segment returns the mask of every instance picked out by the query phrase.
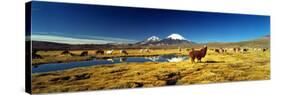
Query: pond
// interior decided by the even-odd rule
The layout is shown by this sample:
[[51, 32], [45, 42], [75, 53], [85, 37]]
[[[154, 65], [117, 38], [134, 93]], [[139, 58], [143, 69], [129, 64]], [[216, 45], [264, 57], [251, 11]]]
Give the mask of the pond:
[[100, 59], [96, 59], [85, 61], [72, 62], [62, 63], [52, 63], [48, 64], [34, 65], [32, 67], [32, 73], [37, 73], [53, 71], [64, 70], [79, 67], [91, 66], [96, 65], [111, 64], [115, 64], [125, 62], [140, 62], [138, 63], [147, 62], [178, 62], [183, 61], [188, 59], [187, 56], [183, 56], [169, 55], [161, 55], [163, 56], [159, 56], [143, 57], [122, 57], [116, 58]]

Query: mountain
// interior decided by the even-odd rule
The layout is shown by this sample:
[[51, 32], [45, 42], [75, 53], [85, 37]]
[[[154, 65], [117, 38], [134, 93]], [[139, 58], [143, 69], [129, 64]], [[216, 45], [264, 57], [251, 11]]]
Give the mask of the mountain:
[[172, 34], [168, 36], [164, 39], [158, 42], [160, 44], [170, 45], [181, 44], [195, 44], [195, 43], [189, 40], [187, 40], [182, 36], [178, 34]]
[[192, 42], [188, 40], [187, 40], [182, 36], [178, 34], [172, 34], [168, 36], [164, 39], [160, 40], [160, 38], [155, 36], [150, 37], [143, 41], [137, 43], [135, 44], [142, 45], [157, 45], [155, 46], [164, 45], [171, 45], [186, 44], [194, 44], [194, 42]]
[[146, 45], [155, 43], [160, 41], [161, 39], [159, 37], [155, 36], [152, 36], [148, 38], [143, 41], [136, 43], [137, 44]]
[[113, 48], [126, 47], [129, 45], [118, 45], [102, 44], [77, 44], [75, 45], [71, 44], [57, 43], [53, 42], [39, 41], [31, 41], [32, 49], [35, 50], [83, 50], [98, 49]]
[[153, 42], [160, 41], [160, 38], [156, 36], [154, 36], [147, 38], [146, 42], [147, 41]]
[[267, 35], [260, 38], [261, 39], [268, 39], [269, 40], [270, 39], [270, 35]]
[[[65, 50], [69, 49], [71, 45], [69, 44], [57, 43], [53, 42], [39, 41], [31, 41], [32, 49], [37, 50], [58, 50], [65, 49]], [[28, 42], [30, 42], [29, 40]]]
[[42, 41], [26, 41], [26, 44], [31, 43], [33, 51], [34, 50], [82, 50], [111, 49], [136, 49], [149, 47], [150, 48], [158, 48], [156, 49], [163, 48], [170, 48], [187, 47], [191, 48], [192, 47], [199, 48], [203, 46], [204, 45], [206, 45], [211, 48], [222, 48], [247, 47], [269, 48], [270, 46], [270, 35], [263, 36], [255, 39], [245, 41], [233, 42], [218, 42], [200, 43], [196, 43], [189, 40], [187, 40], [183, 37], [179, 35], [173, 35], [173, 34], [166, 37], [167, 38], [161, 40], [161, 39], [155, 36], [150, 37], [142, 41], [142, 42], [146, 44], [141, 44], [141, 42], [137, 43], [135, 44], [118, 44], [114, 43], [102, 44], [67, 44], [50, 42]]
[[186, 39], [182, 36], [178, 34], [172, 34], [168, 36], [167, 39], [176, 40], [184, 40]]
[[232, 48], [235, 47], [247, 47], [262, 48], [269, 48], [270, 46], [270, 35], [266, 35], [266, 36], [261, 37], [251, 40], [246, 41], [234, 42], [210, 42], [206, 44], [210, 47], [220, 48], [223, 47], [221, 48], [228, 47]]

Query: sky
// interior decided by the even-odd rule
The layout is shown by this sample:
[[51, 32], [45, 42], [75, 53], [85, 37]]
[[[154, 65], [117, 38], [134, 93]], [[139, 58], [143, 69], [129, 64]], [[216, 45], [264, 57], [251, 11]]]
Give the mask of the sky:
[[174, 33], [182, 35], [186, 39], [197, 43], [216, 42], [234, 42], [250, 40], [265, 36], [266, 35], [270, 35], [270, 17], [261, 15], [247, 15], [235, 14], [217, 13], [205, 12], [187, 11], [140, 8], [120, 7], [93, 5], [79, 4], [59, 3], [33, 1], [31, 10], [32, 14], [31, 23], [31, 40], [46, 41], [73, 44], [95, 44], [118, 43], [134, 43], [145, 39], [152, 36], [156, 36], [162, 39]]

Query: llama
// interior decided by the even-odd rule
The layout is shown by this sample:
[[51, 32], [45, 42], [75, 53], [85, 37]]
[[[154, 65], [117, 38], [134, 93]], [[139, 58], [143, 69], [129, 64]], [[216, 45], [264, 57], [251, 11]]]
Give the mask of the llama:
[[264, 52], [268, 50], [268, 48], [263, 48], [262, 52], [263, 51]]
[[88, 51], [84, 51], [79, 55], [82, 56], [87, 56], [88, 55]]
[[207, 52], [207, 46], [205, 45], [202, 49], [198, 50], [195, 50], [193, 47], [192, 49], [189, 53], [190, 59], [191, 57], [191, 61], [193, 64], [196, 58], [200, 63], [201, 61], [201, 59], [204, 58]]
[[105, 54], [110, 54], [111, 55], [112, 54], [114, 50], [113, 49], [105, 52], [107, 53]]
[[237, 52], [240, 52], [241, 48], [237, 48]]
[[150, 51], [150, 49], [144, 49], [144, 51], [149, 53]]
[[144, 51], [144, 49], [140, 49], [140, 53], [143, 53]]
[[123, 54], [128, 55], [128, 52], [124, 50], [120, 50], [120, 53]]
[[97, 49], [96, 54], [100, 54], [103, 55], [104, 53], [104, 51], [102, 50], [98, 50]]
[[178, 51], [181, 52], [182, 50], [182, 48], [180, 47], [178, 47]]
[[67, 50], [64, 51], [60, 54], [63, 55], [69, 55], [74, 56], [76, 55], [72, 53]]
[[219, 49], [215, 49], [215, 52], [220, 53], [220, 50]]
[[69, 54], [71, 53], [67, 50], [64, 51], [60, 54], [63, 55]]
[[245, 48], [244, 47], [243, 52], [247, 52], [249, 50]]

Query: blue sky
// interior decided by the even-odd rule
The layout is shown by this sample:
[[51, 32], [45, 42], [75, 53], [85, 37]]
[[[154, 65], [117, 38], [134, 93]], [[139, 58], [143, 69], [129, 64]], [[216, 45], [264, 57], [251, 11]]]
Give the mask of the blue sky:
[[187, 39], [198, 43], [213, 42], [234, 42], [255, 39], [270, 34], [270, 16], [252, 15], [230, 14], [202, 12], [166, 10], [155, 9], [137, 8], [119, 7], [105, 6], [72, 4], [60, 3], [56, 3], [33, 1], [32, 6], [32, 40], [48, 41], [55, 42], [75, 44], [93, 44], [116, 43], [132, 43], [140, 41], [152, 36], [157, 36], [163, 39], [171, 34], [176, 33], [181, 35]]

